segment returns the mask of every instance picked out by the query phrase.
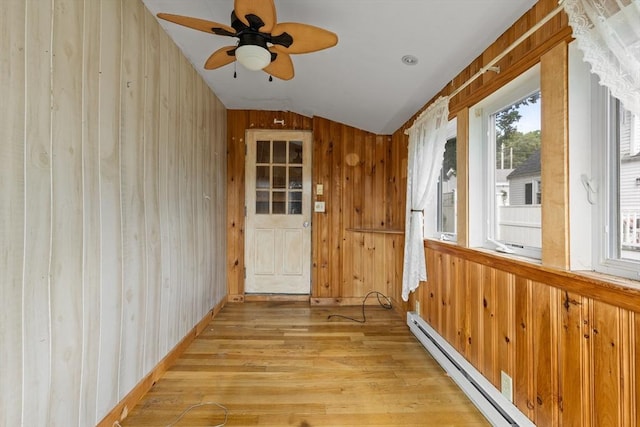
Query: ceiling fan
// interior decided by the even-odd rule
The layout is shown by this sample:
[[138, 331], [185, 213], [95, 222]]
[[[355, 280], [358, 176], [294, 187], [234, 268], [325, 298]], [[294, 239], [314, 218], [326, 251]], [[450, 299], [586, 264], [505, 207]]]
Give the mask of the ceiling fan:
[[234, 9], [231, 14], [231, 26], [192, 17], [162, 13], [157, 14], [159, 18], [190, 28], [217, 35], [235, 37], [239, 39], [235, 46], [225, 46], [215, 51], [206, 62], [204, 68], [210, 70], [224, 66], [237, 60], [247, 68], [253, 70], [263, 70], [270, 75], [287, 81], [294, 77], [294, 69], [290, 54], [299, 54], [317, 51], [335, 46], [338, 40], [337, 35], [330, 31], [310, 25], [292, 22], [284, 23], [276, 23], [276, 8], [273, 0], [234, 0]]

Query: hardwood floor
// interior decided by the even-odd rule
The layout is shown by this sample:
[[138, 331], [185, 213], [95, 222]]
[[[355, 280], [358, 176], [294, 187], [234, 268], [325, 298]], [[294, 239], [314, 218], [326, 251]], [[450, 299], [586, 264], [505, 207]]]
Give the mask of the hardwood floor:
[[[122, 426], [167, 426], [189, 406], [205, 402], [217, 402], [228, 409], [227, 426], [413, 426], [484, 426], [489, 424], [408, 330], [404, 320], [395, 311], [376, 306], [366, 306], [366, 323], [362, 324], [339, 318], [326, 318], [331, 314], [341, 314], [361, 319], [361, 307], [327, 307], [298, 302], [249, 302], [242, 304], [228, 304], [192, 344], [176, 363], [154, 386], [123, 422]], [[217, 406], [206, 405], [192, 409], [177, 425], [206, 426], [223, 424], [225, 412]]]

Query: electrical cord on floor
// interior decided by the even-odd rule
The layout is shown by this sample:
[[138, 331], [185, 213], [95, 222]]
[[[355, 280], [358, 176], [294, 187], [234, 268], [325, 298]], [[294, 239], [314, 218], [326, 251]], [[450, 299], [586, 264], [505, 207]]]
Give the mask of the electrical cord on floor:
[[[192, 405], [186, 409], [176, 418], [169, 424], [165, 427], [172, 427], [176, 425], [187, 413], [196, 408], [204, 406], [216, 406], [220, 408], [224, 411], [224, 420], [222, 424], [218, 424], [214, 426], [209, 427], [223, 427], [226, 425], [228, 418], [228, 409], [221, 404], [214, 402], [203, 402], [196, 404]], [[117, 421], [112, 425], [115, 427], [122, 427], [120, 423]]]
[[172, 422], [165, 427], [172, 427], [176, 425], [188, 412], [195, 408], [203, 406], [216, 406], [224, 410], [224, 420], [222, 424], [218, 424], [210, 427], [222, 427], [226, 425], [228, 417], [228, 409], [224, 406], [218, 403], [214, 402], [202, 402], [204, 403], [195, 404], [191, 406], [186, 409]]
[[[371, 291], [366, 294], [362, 303], [362, 320], [343, 315], [339, 314], [332, 314], [328, 316], [328, 320], [334, 317], [338, 317], [353, 321], [360, 323], [365, 323], [366, 321], [365, 308], [365, 304], [367, 299], [370, 295], [375, 294], [381, 307], [388, 310], [393, 308], [390, 298], [381, 293], [377, 291]], [[381, 301], [381, 297], [388, 301], [385, 303]]]

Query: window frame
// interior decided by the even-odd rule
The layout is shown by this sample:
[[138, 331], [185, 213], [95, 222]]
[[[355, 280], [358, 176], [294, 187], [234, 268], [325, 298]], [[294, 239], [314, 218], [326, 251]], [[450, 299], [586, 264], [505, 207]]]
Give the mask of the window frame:
[[592, 133], [591, 148], [594, 155], [592, 159], [592, 167], [597, 180], [596, 185], [599, 189], [593, 209], [593, 233], [594, 237], [593, 252], [593, 269], [598, 272], [631, 279], [638, 280], [640, 276], [640, 262], [620, 257], [621, 246], [619, 230], [621, 212], [619, 195], [620, 173], [620, 160], [619, 153], [620, 149], [618, 105], [619, 101], [612, 97], [608, 89], [598, 83], [598, 78], [593, 74], [591, 80], [592, 102], [591, 114], [592, 122]]
[[495, 162], [496, 156], [494, 115], [510, 105], [524, 99], [532, 94], [540, 91], [540, 65], [536, 64], [516, 78], [470, 108], [469, 147], [470, 164], [469, 169], [469, 184], [470, 188], [469, 203], [470, 212], [480, 212], [484, 214], [469, 218], [469, 242], [471, 247], [480, 247], [503, 252], [513, 253], [537, 261], [542, 258], [542, 248], [526, 246], [496, 240], [495, 219], [496, 215], [495, 190]]
[[[441, 199], [441, 193], [440, 180], [437, 185], [436, 192], [433, 197], [433, 202], [428, 204], [425, 210], [423, 224], [424, 234], [425, 238], [430, 238], [445, 241], [457, 242], [457, 223], [455, 225], [455, 233], [440, 231], [440, 220], [439, 216], [442, 209], [440, 205]], [[446, 139], [447, 142], [452, 139], [457, 138], [457, 118], [455, 117], [447, 122]], [[456, 204], [456, 208], [455, 217], [457, 222], [458, 213], [458, 204]], [[443, 173], [441, 166], [440, 177]]]

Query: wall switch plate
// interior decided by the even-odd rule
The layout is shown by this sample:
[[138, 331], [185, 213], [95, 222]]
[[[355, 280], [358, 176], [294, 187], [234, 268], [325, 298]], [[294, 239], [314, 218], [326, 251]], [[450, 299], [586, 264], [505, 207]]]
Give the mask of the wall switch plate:
[[317, 184], [316, 187], [316, 195], [323, 195], [323, 184]]
[[314, 208], [314, 212], [319, 213], [324, 213], [325, 211], [325, 202], [323, 201], [315, 201]]
[[513, 389], [512, 378], [503, 371], [501, 371], [501, 394], [507, 399], [511, 402], [513, 402]]
[[414, 308], [416, 313], [419, 315], [421, 314], [420, 309], [420, 301], [416, 300], [415, 302], [415, 306]]

